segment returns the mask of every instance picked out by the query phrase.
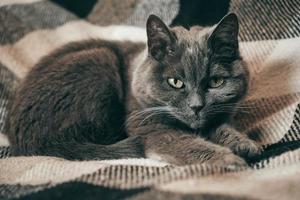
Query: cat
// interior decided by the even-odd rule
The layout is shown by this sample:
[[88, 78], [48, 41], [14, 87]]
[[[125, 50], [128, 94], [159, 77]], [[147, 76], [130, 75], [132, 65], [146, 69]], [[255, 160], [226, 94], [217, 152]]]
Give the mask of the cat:
[[214, 27], [193, 27], [189, 30], [182, 27], [168, 27], [158, 16], [150, 15], [146, 24], [147, 44], [140, 43], [92, 40], [71, 43], [55, 51], [50, 55], [43, 58], [29, 73], [18, 89], [10, 107], [7, 123], [7, 131], [14, 155], [41, 155], [56, 156], [74, 160], [89, 160], [146, 157], [157, 159], [177, 165], [205, 163], [228, 165], [247, 165], [244, 158], [250, 158], [260, 154], [261, 147], [229, 125], [237, 105], [247, 94], [249, 76], [247, 67], [239, 53], [238, 38], [238, 20], [236, 15], [232, 13], [226, 16]]

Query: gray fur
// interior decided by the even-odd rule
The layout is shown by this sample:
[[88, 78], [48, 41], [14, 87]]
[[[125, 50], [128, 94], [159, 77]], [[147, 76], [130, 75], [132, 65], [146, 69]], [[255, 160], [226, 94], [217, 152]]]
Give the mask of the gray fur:
[[[133, 95], [128, 99], [135, 102], [135, 112], [129, 109], [128, 132], [133, 135], [146, 135], [146, 155], [162, 155], [165, 160], [179, 164], [202, 162], [209, 160], [221, 162], [224, 157], [226, 164], [244, 164], [241, 158], [235, 156], [232, 152], [246, 158], [259, 154], [260, 148], [252, 141], [228, 125], [238, 103], [246, 94], [248, 86], [248, 73], [247, 68], [239, 53], [238, 44], [238, 24], [237, 17], [233, 14], [228, 14], [217, 26], [206, 28], [196, 27], [188, 31], [182, 27], [168, 28], [157, 16], [150, 16], [147, 23], [148, 43], [148, 55], [143, 64], [135, 69], [133, 77], [132, 90]], [[173, 89], [167, 82], [168, 77], [174, 77], [182, 80], [185, 84], [184, 89]], [[219, 88], [208, 88], [208, 81], [215, 77], [223, 77], [226, 82]], [[228, 149], [215, 144], [229, 147], [232, 151]]]
[[[174, 164], [203, 163], [245, 165], [245, 161], [240, 156], [247, 158], [259, 154], [260, 148], [252, 141], [228, 125], [236, 106], [246, 93], [248, 85], [248, 70], [239, 54], [237, 37], [239, 28], [235, 14], [229, 14], [215, 27], [206, 28], [198, 27], [187, 30], [181, 27], [169, 28], [156, 16], [150, 16], [147, 22], [148, 52], [141, 65], [131, 65], [132, 61], [145, 46], [128, 42], [114, 42], [95, 40], [69, 44], [42, 59], [30, 72], [18, 90], [11, 106], [7, 124], [7, 131], [15, 155], [49, 155], [78, 160], [111, 159], [131, 157], [154, 156]], [[217, 77], [223, 77], [226, 82], [218, 88], [208, 88], [208, 82]], [[168, 84], [168, 78], [175, 78], [184, 81], [184, 88], [176, 89]]]

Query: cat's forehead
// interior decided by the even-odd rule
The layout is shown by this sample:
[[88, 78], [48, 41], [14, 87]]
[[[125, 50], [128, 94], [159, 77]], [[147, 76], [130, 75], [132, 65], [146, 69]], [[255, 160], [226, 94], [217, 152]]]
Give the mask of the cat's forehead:
[[182, 27], [176, 27], [172, 28], [172, 31], [176, 36], [178, 43], [184, 45], [192, 47], [195, 46], [202, 46], [207, 40], [209, 36], [212, 31], [212, 28], [210, 27], [193, 26], [188, 30]]
[[175, 33], [177, 40], [177, 44], [178, 44], [180, 48], [181, 60], [182, 64], [183, 64], [190, 67], [195, 66], [203, 66], [206, 64], [207, 60], [207, 55], [208, 51], [207, 40], [208, 39], [211, 32], [211, 29], [197, 26], [193, 27], [189, 30], [185, 29], [181, 27], [177, 27], [172, 29], [173, 33]]
[[211, 28], [202, 27], [198, 26], [195, 26], [188, 30], [182, 27], [176, 27], [172, 29], [173, 32], [176, 36], [177, 40], [177, 44], [179, 45], [182, 52], [182, 56], [186, 56], [190, 57], [201, 56], [201, 54], [203, 54], [207, 52], [207, 40], [209, 37], [211, 32]]

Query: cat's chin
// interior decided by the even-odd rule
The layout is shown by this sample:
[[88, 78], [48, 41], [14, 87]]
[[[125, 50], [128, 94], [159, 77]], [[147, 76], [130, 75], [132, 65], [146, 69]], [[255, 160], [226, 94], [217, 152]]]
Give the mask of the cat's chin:
[[204, 121], [200, 120], [198, 121], [196, 121], [189, 124], [190, 128], [196, 130], [198, 130], [204, 127]]
[[194, 130], [199, 130], [203, 128], [205, 126], [206, 122], [205, 120], [197, 118], [194, 118], [194, 120], [190, 119], [187, 119], [181, 116], [176, 116], [175, 114], [176, 119], [187, 127]]

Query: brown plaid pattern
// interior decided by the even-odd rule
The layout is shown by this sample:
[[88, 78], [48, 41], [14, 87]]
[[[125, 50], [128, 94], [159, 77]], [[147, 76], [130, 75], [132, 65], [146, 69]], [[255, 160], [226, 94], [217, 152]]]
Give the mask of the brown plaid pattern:
[[[249, 66], [251, 77], [250, 90], [248, 96], [235, 117], [235, 126], [259, 142], [265, 150], [259, 161], [252, 164], [251, 168], [231, 168], [220, 166], [198, 165], [174, 166], [148, 159], [137, 159], [102, 161], [68, 161], [60, 158], [50, 157], [11, 157], [5, 135], [0, 133], [0, 199], [120, 199], [300, 199], [300, 65], [300, 0], [231, 0], [229, 10], [238, 14], [240, 19], [240, 28], [241, 52]], [[177, 16], [180, 8], [180, 2], [175, 0], [161, 1], [131, 0], [117, 1], [99, 0], [86, 20], [81, 19], [49, 1], [41, 0], [1, 0], [0, 6], [0, 132], [3, 132], [4, 120], [7, 112], [6, 107], [9, 100], [13, 95], [14, 90], [30, 69], [43, 56], [68, 42], [94, 38], [100, 38], [110, 40], [146, 41], [145, 32], [142, 27], [149, 13], [156, 13], [169, 23]]]

